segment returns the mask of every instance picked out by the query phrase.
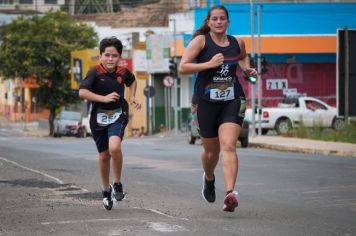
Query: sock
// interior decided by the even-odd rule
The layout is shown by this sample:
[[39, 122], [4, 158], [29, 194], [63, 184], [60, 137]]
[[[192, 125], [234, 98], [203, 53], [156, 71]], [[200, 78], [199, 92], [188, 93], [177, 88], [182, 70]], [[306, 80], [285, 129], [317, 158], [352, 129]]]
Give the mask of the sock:
[[231, 190], [229, 191], [227, 191], [226, 194], [227, 196], [228, 194], [234, 192]]
[[103, 188], [102, 187], [103, 191], [110, 192], [111, 189], [110, 185], [107, 189]]

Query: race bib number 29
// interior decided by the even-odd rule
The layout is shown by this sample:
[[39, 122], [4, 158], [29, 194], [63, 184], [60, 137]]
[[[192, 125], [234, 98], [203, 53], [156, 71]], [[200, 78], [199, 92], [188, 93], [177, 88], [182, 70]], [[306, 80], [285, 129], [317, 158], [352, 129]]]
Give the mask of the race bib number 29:
[[235, 98], [234, 94], [234, 90], [233, 87], [229, 87], [223, 90], [217, 89], [211, 89], [210, 92], [210, 99], [213, 100], [220, 100], [222, 101], [231, 100]]
[[98, 111], [97, 116], [97, 123], [101, 126], [105, 126], [113, 123], [117, 121], [121, 114], [121, 109], [119, 110], [102, 110]]

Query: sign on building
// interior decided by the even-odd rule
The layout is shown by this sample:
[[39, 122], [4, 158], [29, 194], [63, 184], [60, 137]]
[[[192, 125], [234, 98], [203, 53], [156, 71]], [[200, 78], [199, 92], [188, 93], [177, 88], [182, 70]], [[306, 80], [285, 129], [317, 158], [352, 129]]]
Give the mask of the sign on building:
[[153, 73], [168, 73], [169, 71], [169, 61], [168, 61], [170, 56], [169, 41], [169, 36], [167, 35], [151, 35], [147, 38], [146, 43], [146, 51], [147, 65], [147, 69], [148, 73], [152, 74]]

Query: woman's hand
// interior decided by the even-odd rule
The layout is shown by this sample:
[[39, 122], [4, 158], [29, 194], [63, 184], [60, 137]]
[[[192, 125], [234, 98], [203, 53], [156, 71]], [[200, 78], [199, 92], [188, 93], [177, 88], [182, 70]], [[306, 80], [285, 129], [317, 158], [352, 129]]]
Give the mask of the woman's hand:
[[141, 105], [137, 99], [135, 98], [137, 97], [131, 97], [130, 100], [130, 105], [134, 107], [135, 109], [140, 110], [141, 109]]
[[248, 67], [249, 68], [246, 68], [244, 72], [246, 76], [251, 76], [255, 78], [257, 78], [258, 73], [257, 73], [256, 69]]
[[111, 93], [105, 96], [104, 97], [103, 103], [108, 103], [118, 101], [120, 99], [120, 95], [118, 93], [114, 92]]
[[215, 68], [223, 64], [224, 60], [224, 57], [222, 53], [217, 53], [219, 54], [215, 54], [211, 59], [209, 62], [209, 63], [211, 67], [211, 68]]

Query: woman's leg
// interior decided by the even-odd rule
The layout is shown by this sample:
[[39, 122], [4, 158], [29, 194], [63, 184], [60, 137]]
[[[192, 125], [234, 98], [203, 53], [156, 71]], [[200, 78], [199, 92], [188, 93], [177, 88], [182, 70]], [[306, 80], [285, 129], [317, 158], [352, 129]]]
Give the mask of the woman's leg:
[[201, 138], [203, 143], [204, 150], [201, 156], [202, 163], [205, 174], [206, 179], [209, 180], [214, 180], [214, 172], [219, 159], [219, 150], [220, 152], [219, 144], [219, 140], [216, 136], [216, 138]]
[[236, 147], [237, 140], [239, 136], [240, 130], [240, 125], [233, 123], [224, 123], [220, 125], [219, 130], [220, 150], [222, 157], [222, 169], [225, 182], [225, 187], [226, 191], [233, 191], [235, 187], [236, 180], [238, 172], [238, 168], [239, 164]]

